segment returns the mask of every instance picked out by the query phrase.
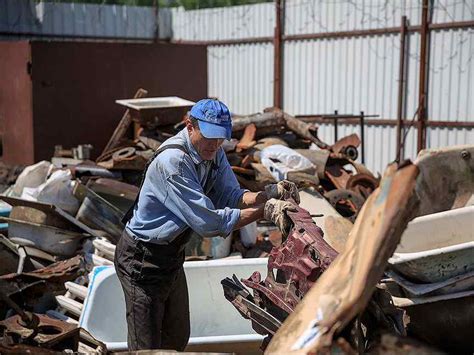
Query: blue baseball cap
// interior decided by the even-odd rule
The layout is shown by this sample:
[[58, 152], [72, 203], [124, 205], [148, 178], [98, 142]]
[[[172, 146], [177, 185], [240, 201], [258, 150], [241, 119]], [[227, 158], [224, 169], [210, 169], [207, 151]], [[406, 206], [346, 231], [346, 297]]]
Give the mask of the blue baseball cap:
[[225, 104], [216, 99], [203, 99], [199, 101], [191, 108], [190, 115], [198, 121], [199, 128], [202, 134], [205, 138], [224, 139], [231, 140], [232, 127], [230, 111]]

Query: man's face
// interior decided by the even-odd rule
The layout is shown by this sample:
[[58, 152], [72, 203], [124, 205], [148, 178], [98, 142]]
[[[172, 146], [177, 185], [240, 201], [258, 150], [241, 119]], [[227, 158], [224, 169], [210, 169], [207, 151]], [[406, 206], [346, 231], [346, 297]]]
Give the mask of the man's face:
[[186, 120], [186, 125], [190, 139], [192, 144], [203, 160], [213, 160], [216, 156], [218, 150], [223, 143], [225, 139], [213, 139], [205, 138], [201, 133], [198, 127], [194, 127], [188, 117]]

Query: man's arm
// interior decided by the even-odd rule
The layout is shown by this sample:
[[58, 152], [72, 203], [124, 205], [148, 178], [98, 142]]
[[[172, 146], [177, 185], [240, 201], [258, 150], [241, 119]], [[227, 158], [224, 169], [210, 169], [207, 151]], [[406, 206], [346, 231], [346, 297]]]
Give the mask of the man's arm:
[[260, 206], [241, 209], [240, 213], [240, 217], [238, 221], [232, 230], [236, 230], [241, 228], [248, 224], [263, 218], [264, 212], [264, 208], [265, 204], [258, 205]]
[[263, 204], [265, 204], [268, 199], [266, 193], [262, 191], [258, 192], [251, 192], [247, 191], [242, 195], [238, 208], [242, 209], [246, 209], [252, 207], [257, 207]]

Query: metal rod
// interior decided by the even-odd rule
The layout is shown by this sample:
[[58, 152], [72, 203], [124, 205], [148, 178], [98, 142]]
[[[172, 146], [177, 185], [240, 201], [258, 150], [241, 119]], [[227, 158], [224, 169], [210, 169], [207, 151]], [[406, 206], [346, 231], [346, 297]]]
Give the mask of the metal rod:
[[360, 119], [360, 123], [361, 141], [361, 160], [362, 164], [365, 164], [365, 132], [364, 134], [365, 126], [364, 128], [365, 122], [364, 111], [361, 111]]
[[[282, 41], [294, 41], [309, 40], [326, 39], [349, 38], [362, 37], [378, 35], [384, 35], [391, 34], [396, 35], [400, 33], [400, 27], [387, 27], [389, 28], [368, 29], [364, 30], [344, 31], [340, 31], [320, 33], [314, 33], [291, 35], [282, 35]], [[265, 43], [271, 43], [274, 41], [274, 37], [256, 37], [254, 38], [250, 38], [226, 40], [195, 41], [181, 40], [170, 40], [171, 43], [191, 44], [202, 45], [231, 45], [242, 44]], [[474, 21], [460, 21], [456, 22], [429, 24], [428, 27], [431, 30], [444, 30], [470, 28], [474, 28]], [[422, 27], [418, 25], [416, 26], [406, 26], [406, 33], [420, 32]]]
[[428, 60], [429, 32], [428, 24], [429, 18], [429, 0], [423, 0], [422, 10], [421, 29], [420, 62], [419, 77], [418, 106], [419, 110], [418, 113], [417, 138], [418, 136], [417, 145], [417, 150], [418, 152], [425, 148], [426, 144], [426, 129], [425, 122], [427, 119], [427, 103], [428, 99], [427, 94], [427, 78]]
[[282, 108], [282, 72], [283, 68], [282, 63], [282, 11], [282, 4], [283, 0], [275, 0], [275, 16], [276, 22], [274, 30], [274, 37], [273, 41], [274, 49], [274, 71], [273, 94], [273, 106], [278, 108]]
[[[344, 37], [348, 38], [368, 36], [374, 35], [399, 34], [401, 28], [397, 27], [388, 27], [390, 28], [373, 29], [350, 31], [334, 32], [292, 35], [282, 35], [282, 41], [293, 41], [313, 39], [332, 39]], [[101, 37], [89, 35], [83, 35], [72, 37], [71, 35], [57, 34], [43, 34], [31, 32], [22, 32], [0, 31], [0, 36], [17, 36], [17, 37], [61, 39], [68, 40], [86, 40], [99, 41], [122, 42], [153, 43], [153, 38], [135, 37], [137, 38], [119, 37]], [[259, 37], [238, 39], [198, 41], [192, 40], [162, 40], [174, 44], [205, 45], [224, 45], [255, 44], [262, 43], [271, 44], [274, 40], [274, 36], [270, 37]], [[430, 30], [444, 30], [470, 28], [474, 28], [474, 21], [459, 21], [455, 22], [431, 24], [428, 26]], [[421, 26], [407, 26], [408, 33], [421, 31]]]
[[[427, 121], [426, 123], [426, 127], [448, 128], [461, 128], [474, 129], [474, 122], [470, 121]], [[388, 119], [375, 119], [365, 120], [365, 126], [387, 126], [396, 127], [398, 123], [397, 124], [397, 119], [393, 118]], [[329, 124], [328, 120], [319, 115], [297, 115], [296, 118], [305, 122], [310, 123]], [[345, 119], [341, 124], [348, 125], [359, 125], [360, 123], [359, 116]], [[415, 126], [418, 124], [415, 122], [404, 120], [403, 125], [404, 127]], [[371, 117], [367, 115], [364, 118]], [[340, 116], [338, 119], [341, 120]]]
[[334, 143], [336, 143], [338, 139], [338, 112], [336, 109], [334, 113], [334, 119], [333, 117], [334, 123]]
[[401, 139], [402, 141], [403, 114], [404, 114], [405, 82], [405, 64], [406, 36], [406, 32], [407, 20], [406, 16], [402, 16], [401, 20], [400, 35], [400, 47], [399, 70], [398, 97], [397, 116], [397, 135], [396, 160], [399, 161], [403, 160], [402, 144]]

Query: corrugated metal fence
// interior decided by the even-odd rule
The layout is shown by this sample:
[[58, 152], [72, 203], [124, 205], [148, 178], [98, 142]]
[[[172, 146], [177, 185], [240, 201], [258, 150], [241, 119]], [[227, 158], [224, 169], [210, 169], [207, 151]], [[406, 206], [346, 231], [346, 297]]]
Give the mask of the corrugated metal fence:
[[[146, 41], [153, 40], [156, 36], [157, 15], [154, 8], [148, 7], [70, 3], [39, 2], [34, 0], [0, 0], [0, 39], [12, 40], [25, 38], [78, 39], [98, 39]], [[171, 38], [171, 13], [169, 9], [162, 9], [158, 15], [159, 29], [158, 27], [159, 38], [166, 39]]]
[[[373, 0], [358, 1], [346, 0], [293, 0], [286, 2], [284, 22], [283, 79], [283, 109], [294, 115], [330, 114], [336, 111], [346, 114], [376, 114], [381, 119], [395, 119], [397, 114], [400, 50], [400, 33], [401, 17], [406, 15], [409, 27], [419, 26], [422, 12], [421, 1], [405, 0], [395, 1]], [[173, 40], [178, 41], [208, 41], [209, 95], [218, 97], [228, 103], [234, 112], [249, 114], [273, 105], [273, 85], [275, 5], [267, 3], [226, 8], [186, 11], [179, 9], [173, 9]], [[431, 29], [427, 114], [429, 121], [474, 121], [474, 27]], [[386, 165], [396, 157], [396, 128], [394, 124], [366, 125], [366, 163], [373, 171], [383, 171]], [[407, 33], [406, 85], [403, 117], [410, 122], [419, 107], [418, 93], [420, 62], [420, 33], [413, 30]], [[432, 24], [440, 24], [474, 20], [474, 3], [469, 1], [434, 0], [432, 10]], [[439, 127], [427, 126], [426, 147], [474, 143], [474, 128]], [[417, 143], [416, 126], [406, 131], [405, 158], [416, 157]], [[331, 125], [321, 124], [320, 136], [329, 143], [333, 143], [334, 131]], [[358, 127], [353, 125], [340, 125], [339, 136], [358, 131]], [[356, 35], [355, 31], [391, 29], [386, 31]], [[343, 32], [348, 35], [323, 36]], [[308, 34], [316, 34], [315, 38], [304, 38]]]
[[[388, 124], [372, 119], [365, 128], [366, 148], [366, 163], [373, 171], [383, 171], [386, 165], [395, 158], [397, 145], [395, 120], [397, 116], [399, 75], [401, 17], [406, 15], [408, 22], [407, 45], [404, 102], [402, 116], [408, 122], [415, 117], [419, 104], [418, 97], [421, 35], [419, 31], [422, 8], [421, 0], [400, 0], [396, 1], [376, 0], [287, 0], [285, 7], [283, 25], [283, 77], [283, 109], [294, 115], [308, 115], [329, 114], [335, 111], [345, 114], [377, 114], [378, 118], [391, 120]], [[154, 8], [146, 7], [40, 2], [33, 0], [0, 0], [0, 39], [39, 38], [63, 39], [68, 38], [152, 41], [156, 36], [158, 23], [159, 38], [180, 42], [208, 43], [208, 79], [209, 95], [218, 97], [227, 102], [234, 112], [244, 114], [254, 113], [274, 104], [274, 34], [276, 22], [275, 4], [269, 3], [187, 11], [181, 8], [159, 10], [158, 17]], [[439, 122], [441, 126], [428, 125], [426, 132], [426, 146], [433, 147], [474, 142], [474, 27], [465, 25], [430, 29], [427, 117], [430, 123]], [[433, 24], [452, 24], [474, 20], [474, 2], [465, 0], [432, 0], [432, 17]], [[417, 130], [414, 126], [406, 131], [405, 158], [415, 158], [417, 149]], [[335, 138], [331, 124], [320, 124], [320, 137], [331, 144]], [[360, 130], [356, 125], [340, 125], [339, 136]], [[472, 125], [462, 128], [444, 125], [445, 122], [469, 121]]]

